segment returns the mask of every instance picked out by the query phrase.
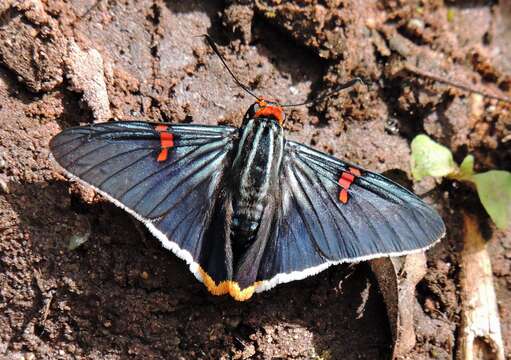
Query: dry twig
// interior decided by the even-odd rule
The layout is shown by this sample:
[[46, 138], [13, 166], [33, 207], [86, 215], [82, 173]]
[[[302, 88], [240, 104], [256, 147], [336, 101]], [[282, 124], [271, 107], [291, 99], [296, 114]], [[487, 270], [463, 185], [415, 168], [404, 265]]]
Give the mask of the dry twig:
[[476, 218], [471, 215], [464, 214], [464, 248], [461, 255], [461, 270], [460, 279], [462, 311], [462, 315], [459, 342], [459, 348], [457, 359], [462, 360], [504, 360], [504, 349], [495, 292], [493, 284], [493, 277], [490, 259], [486, 248], [486, 244], [480, 232]]

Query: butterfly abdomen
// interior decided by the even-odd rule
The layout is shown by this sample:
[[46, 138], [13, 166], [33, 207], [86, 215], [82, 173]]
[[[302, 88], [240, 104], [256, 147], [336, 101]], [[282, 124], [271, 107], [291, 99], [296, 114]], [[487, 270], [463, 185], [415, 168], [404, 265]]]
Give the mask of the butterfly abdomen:
[[274, 120], [262, 118], [249, 120], [242, 129], [241, 137], [235, 159], [233, 163], [231, 180], [233, 197], [232, 199], [233, 213], [232, 230], [234, 235], [241, 234], [248, 236], [256, 232], [264, 209], [276, 185], [283, 155], [283, 134], [282, 129]]

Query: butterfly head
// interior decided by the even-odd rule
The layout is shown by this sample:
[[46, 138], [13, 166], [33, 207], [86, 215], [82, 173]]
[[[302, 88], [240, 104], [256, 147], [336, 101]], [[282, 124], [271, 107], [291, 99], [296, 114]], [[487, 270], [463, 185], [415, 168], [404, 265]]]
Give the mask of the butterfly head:
[[285, 114], [282, 108], [279, 104], [275, 102], [262, 99], [258, 99], [249, 109], [247, 113], [246, 117], [251, 118], [269, 118], [277, 121], [279, 125], [283, 125], [285, 118]]

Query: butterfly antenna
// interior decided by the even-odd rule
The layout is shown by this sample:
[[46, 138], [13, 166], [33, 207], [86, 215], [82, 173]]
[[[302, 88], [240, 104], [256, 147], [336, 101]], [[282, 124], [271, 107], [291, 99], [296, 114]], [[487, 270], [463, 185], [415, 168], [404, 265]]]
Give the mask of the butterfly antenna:
[[420, 69], [407, 63], [404, 67], [405, 70], [411, 73], [420, 77], [428, 78], [437, 82], [452, 86], [471, 93], [476, 93], [485, 97], [492, 99], [509, 103], [511, 103], [511, 99], [510, 97], [493, 94], [483, 90], [475, 88], [459, 82], [453, 80], [442, 78], [442, 77], [432, 73], [425, 70]]
[[279, 106], [284, 107], [308, 106], [310, 106], [320, 102], [346, 89], [351, 87], [359, 82], [363, 84], [367, 84], [359, 77], [356, 77], [345, 83], [339, 85], [331, 91], [310, 101], [300, 103], [290, 104], [279, 104]]
[[204, 35], [200, 35], [205, 38], [212, 49], [219, 58], [224, 66], [227, 70], [237, 85], [243, 89], [246, 92], [255, 98], [260, 101], [262, 99], [255, 95], [254, 93], [249, 87], [239, 81], [229, 67], [221, 54], [216, 44], [209, 35], [205, 34]]

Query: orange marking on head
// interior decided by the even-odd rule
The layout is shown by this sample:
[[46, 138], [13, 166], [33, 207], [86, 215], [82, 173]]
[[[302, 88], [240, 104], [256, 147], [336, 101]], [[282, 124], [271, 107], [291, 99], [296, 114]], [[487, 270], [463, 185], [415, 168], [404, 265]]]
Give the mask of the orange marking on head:
[[282, 108], [278, 106], [274, 106], [269, 105], [261, 107], [255, 114], [255, 117], [272, 117], [276, 119], [280, 125], [282, 125], [284, 118], [284, 116]]
[[260, 107], [264, 107], [268, 106], [268, 103], [263, 99], [260, 99], [256, 100], [256, 101]]
[[166, 160], [168, 156], [168, 149], [173, 147], [174, 145], [174, 138], [172, 133], [167, 132], [168, 126], [163, 125], [159, 125], [154, 129], [160, 133], [160, 139], [161, 151], [158, 156], [157, 159], [158, 163]]
[[206, 273], [200, 266], [198, 270], [201, 277], [209, 292], [214, 295], [218, 296], [228, 294], [238, 301], [245, 301], [251, 298], [254, 293], [256, 288], [262, 283], [260, 282], [256, 282], [250, 286], [241, 290], [239, 285], [237, 282], [229, 280], [222, 281], [217, 285], [210, 275]]

